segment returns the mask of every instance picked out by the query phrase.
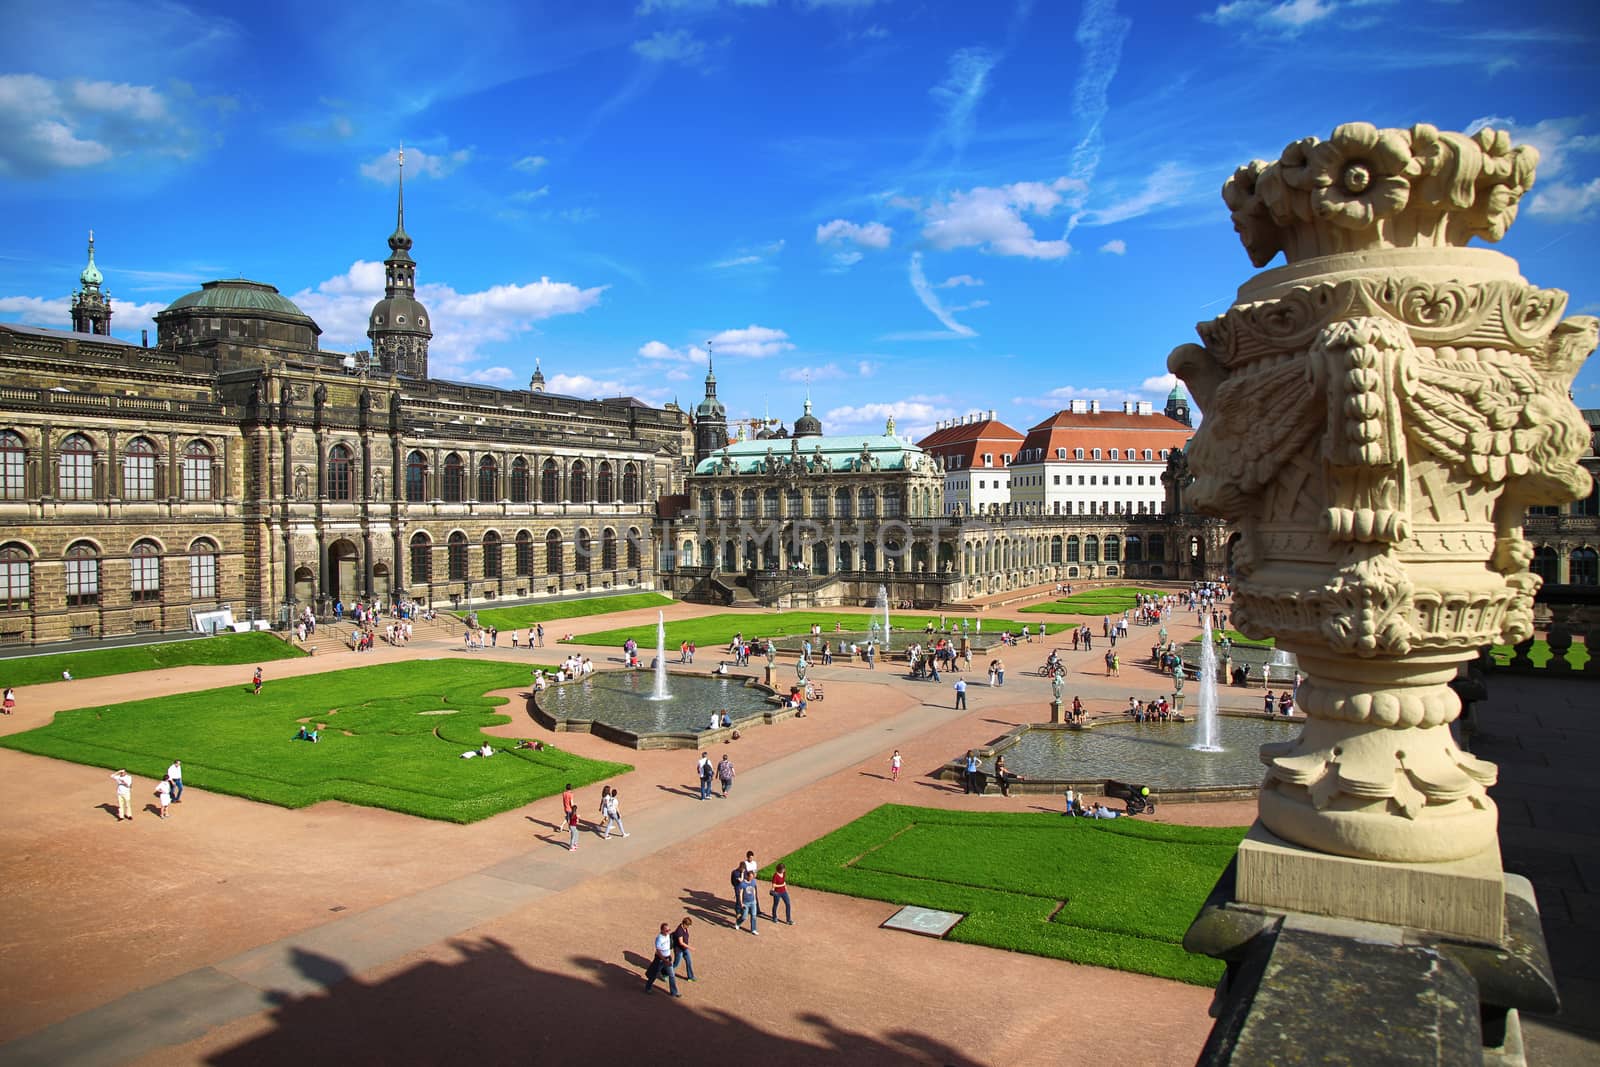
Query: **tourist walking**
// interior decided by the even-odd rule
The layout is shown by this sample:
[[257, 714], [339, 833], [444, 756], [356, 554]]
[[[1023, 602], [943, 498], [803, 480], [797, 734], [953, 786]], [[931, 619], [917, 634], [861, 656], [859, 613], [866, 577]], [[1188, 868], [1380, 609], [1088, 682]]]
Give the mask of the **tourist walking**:
[[725, 799], [730, 791], [735, 775], [734, 765], [729, 757], [725, 752], [717, 764], [717, 776], [721, 789], [721, 794]]
[[534, 645], [529, 647], [544, 647], [544, 628], [541, 623], [536, 625], [534, 633]]
[[684, 964], [685, 971], [684, 977], [688, 981], [696, 981], [690, 949], [690, 930], [693, 921], [691, 917], [685, 916], [671, 933], [671, 942], [672, 954], [671, 963], [674, 974], [680, 961]]
[[670, 994], [674, 997], [682, 997], [677, 987], [675, 968], [673, 962], [672, 937], [669, 924], [664, 922], [660, 924], [658, 935], [655, 939], [652, 960], [646, 972], [643, 993], [652, 993], [655, 982], [665, 974]]
[[618, 791], [612, 787], [603, 799], [602, 804], [603, 816], [605, 820], [605, 829], [602, 839], [609, 839], [613, 824], [621, 836], [625, 838], [629, 836], [624, 827], [620, 817]]
[[258, 695], [261, 691], [263, 683], [263, 673], [262, 668], [258, 666], [255, 670], [253, 676], [253, 695]]
[[958, 678], [954, 684], [955, 700], [955, 710], [965, 710], [967, 707], [967, 686], [964, 678]]
[[183, 790], [182, 769], [180, 760], [174, 759], [166, 771], [166, 777], [170, 781], [172, 790], [172, 799], [174, 803], [180, 802]]
[[753, 872], [746, 870], [740, 888], [740, 911], [736, 923], [736, 929], [740, 929], [746, 917], [750, 920], [750, 934], [758, 936], [757, 923], [759, 911], [758, 889]]
[[125, 769], [120, 769], [109, 776], [116, 784], [116, 794], [118, 813], [118, 821], [131, 821], [133, 817], [131, 799], [132, 777]]
[[567, 810], [566, 819], [569, 834], [568, 851], [576, 851], [578, 847], [579, 821], [578, 811], [575, 806]]
[[970, 749], [965, 759], [964, 790], [967, 794], [982, 793], [978, 777], [979, 773], [980, 761], [975, 750]]
[[712, 793], [712, 783], [714, 776], [714, 768], [707, 752], [703, 752], [697, 766], [697, 771], [700, 790], [698, 798], [702, 801], [711, 797]]
[[1002, 659], [996, 658], [994, 662], [995, 674], [995, 685], [998, 687], [1003, 687], [1005, 666]]
[[891, 777], [891, 782], [897, 782], [902, 763], [902, 759], [899, 750], [895, 749], [890, 759]]
[[171, 782], [164, 777], [157, 785], [155, 792], [158, 806], [158, 816], [162, 819], [168, 818], [169, 808], [171, 801]]
[[3, 701], [0, 701], [0, 709], [4, 714], [9, 715], [13, 713], [16, 704], [14, 689], [8, 686], [4, 691]]
[[790, 896], [787, 889], [786, 872], [786, 866], [780, 862], [776, 867], [771, 886], [772, 912], [772, 923], [777, 924], [777, 909], [779, 901], [783, 902], [785, 913], [785, 924], [793, 926]]

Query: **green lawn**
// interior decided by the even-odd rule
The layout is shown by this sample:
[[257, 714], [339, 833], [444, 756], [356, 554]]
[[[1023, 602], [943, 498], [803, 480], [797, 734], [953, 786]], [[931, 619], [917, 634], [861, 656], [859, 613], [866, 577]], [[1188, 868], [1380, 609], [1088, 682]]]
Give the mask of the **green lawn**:
[[1187, 953], [1181, 946], [1183, 935], [1246, 832], [1246, 828], [1198, 828], [1121, 819], [1109, 821], [1064, 818], [1058, 814], [963, 812], [886, 804], [784, 858], [792, 884], [865, 898], [966, 913], [949, 939], [1213, 986], [1224, 971], [1220, 961]]
[[1134, 607], [1137, 594], [1158, 595], [1162, 591], [1139, 587], [1108, 587], [1088, 590], [1048, 602], [1019, 609], [1026, 613], [1075, 614], [1095, 616], [1118, 615]]
[[[1575, 640], [1567, 652], [1567, 661], [1574, 669], [1583, 670], [1588, 663], [1589, 657], [1586, 644], [1580, 640]], [[1529, 657], [1537, 667], [1546, 667], [1551, 659], [1551, 651], [1546, 641], [1541, 639], [1534, 642], [1529, 652]], [[1515, 654], [1515, 649], [1509, 645], [1492, 646], [1491, 654], [1498, 665], [1506, 665]]]
[[[845, 630], [865, 631], [873, 616], [822, 611], [792, 611], [758, 615], [728, 613], [681, 620], [669, 620], [666, 624], [667, 646], [675, 649], [685, 640], [693, 641], [698, 648], [708, 649], [727, 645], [736, 633], [742, 633], [748, 638], [805, 634], [812, 624], [821, 624], [825, 636], [834, 633], [836, 623], [842, 623]], [[653, 648], [656, 641], [656, 626], [652, 623], [636, 627], [578, 634], [578, 640], [585, 644], [621, 646], [630, 637], [646, 648]], [[940, 616], [891, 614], [896, 649], [904, 644], [901, 635], [908, 633], [920, 634], [931, 619], [937, 626]], [[984, 617], [983, 631], [997, 635], [1006, 628], [1019, 632], [1022, 621]], [[958, 626], [961, 616], [948, 614], [946, 620]], [[1037, 629], [1038, 620], [1029, 622], [1030, 629]]]
[[[268, 682], [259, 697], [252, 697], [247, 682], [221, 689], [61, 712], [50, 725], [0, 739], [0, 746], [96, 766], [130, 769], [147, 793], [174, 757], [183, 759], [185, 785], [295, 808], [331, 799], [459, 823], [473, 822], [560, 792], [566, 782], [584, 786], [632, 768], [622, 764], [587, 760], [548, 747], [543, 751], [505, 749], [489, 759], [462, 760], [459, 754], [488, 740], [498, 749], [507, 741], [482, 735], [480, 727], [511, 721], [501, 710], [506, 699], [487, 697], [488, 691], [528, 685], [529, 666], [491, 662], [413, 661]], [[323, 739], [316, 744], [291, 740], [306, 720], [320, 725]]]
[[255, 664], [273, 660], [302, 657], [304, 652], [273, 634], [256, 631], [239, 634], [233, 633], [187, 640], [76, 652], [0, 659], [0, 686], [20, 686], [60, 681], [63, 670], [69, 670], [76, 680], [181, 666], [200, 665]]
[[477, 614], [480, 625], [496, 627], [500, 630], [527, 629], [540, 622], [613, 613], [643, 608], [662, 607], [676, 603], [671, 597], [659, 593], [648, 592], [578, 599], [540, 604], [531, 604], [500, 608], [478, 609]]

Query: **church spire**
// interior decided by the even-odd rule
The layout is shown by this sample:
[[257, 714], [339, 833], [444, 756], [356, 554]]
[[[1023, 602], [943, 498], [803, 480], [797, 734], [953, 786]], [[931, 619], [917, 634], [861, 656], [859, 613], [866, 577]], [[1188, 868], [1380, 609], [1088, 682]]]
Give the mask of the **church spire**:
[[112, 312], [109, 300], [109, 293], [102, 289], [104, 278], [94, 259], [95, 245], [94, 234], [91, 228], [89, 235], [86, 266], [80, 273], [80, 289], [73, 293], [70, 313], [73, 331], [77, 332], [102, 335], [108, 335]]
[[405, 378], [424, 379], [428, 374], [427, 362], [428, 344], [432, 336], [425, 308], [415, 299], [415, 263], [409, 253], [413, 243], [404, 226], [403, 174], [404, 154], [403, 145], [397, 155], [398, 175], [396, 227], [388, 239], [390, 254], [385, 261], [385, 297], [374, 306], [369, 319], [368, 336], [372, 344], [373, 355], [384, 372]]

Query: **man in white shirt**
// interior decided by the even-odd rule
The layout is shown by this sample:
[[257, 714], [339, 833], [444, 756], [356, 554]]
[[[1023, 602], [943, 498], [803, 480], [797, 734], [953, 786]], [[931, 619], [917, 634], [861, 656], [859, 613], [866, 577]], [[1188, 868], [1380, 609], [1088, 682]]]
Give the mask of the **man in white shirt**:
[[131, 799], [132, 777], [125, 769], [120, 769], [109, 776], [116, 784], [116, 792], [119, 821], [132, 821], [132, 810]]
[[654, 943], [654, 955], [647, 971], [643, 992], [651, 994], [655, 982], [664, 974], [667, 978], [671, 995], [678, 998], [682, 996], [677, 987], [675, 969], [672, 964], [672, 949], [669, 923], [662, 923]]
[[181, 796], [184, 788], [182, 778], [182, 772], [181, 761], [175, 759], [166, 771], [166, 777], [171, 782], [172, 799], [173, 803], [181, 802]]

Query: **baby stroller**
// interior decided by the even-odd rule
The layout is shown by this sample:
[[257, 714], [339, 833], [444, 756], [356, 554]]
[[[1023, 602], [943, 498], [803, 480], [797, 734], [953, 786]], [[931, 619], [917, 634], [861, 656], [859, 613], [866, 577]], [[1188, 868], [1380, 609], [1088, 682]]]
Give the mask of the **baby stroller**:
[[1148, 787], [1107, 780], [1104, 794], [1109, 798], [1121, 799], [1126, 802], [1126, 815], [1153, 814], [1156, 809], [1156, 804]]

